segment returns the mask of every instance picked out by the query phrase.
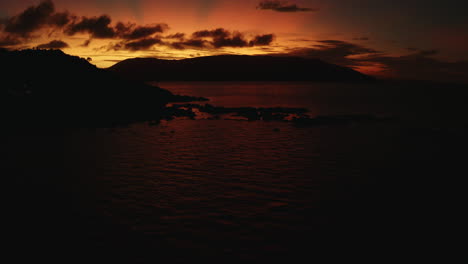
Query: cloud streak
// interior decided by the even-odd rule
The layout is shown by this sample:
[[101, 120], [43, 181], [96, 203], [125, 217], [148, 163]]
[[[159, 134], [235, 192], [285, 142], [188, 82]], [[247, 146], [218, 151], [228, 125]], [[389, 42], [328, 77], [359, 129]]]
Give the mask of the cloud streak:
[[134, 51], [141, 50], [147, 50], [154, 46], [154, 45], [162, 43], [161, 39], [155, 38], [148, 38], [146, 39], [142, 39], [134, 41], [129, 42], [124, 44], [124, 48], [128, 50]]
[[125, 31], [117, 31], [121, 38], [131, 40], [146, 38], [153, 35], [157, 33], [162, 33], [168, 30], [169, 26], [166, 24], [153, 24], [155, 25], [139, 26], [133, 25]]
[[270, 45], [273, 41], [275, 37], [274, 34], [262, 35], [256, 35], [253, 39], [249, 41], [242, 33], [238, 32], [231, 32], [223, 28], [219, 28], [212, 30], [205, 30], [194, 32], [192, 35], [192, 40], [198, 40], [204, 38], [210, 39], [207, 43], [211, 46], [215, 48], [232, 47], [244, 47], [263, 46]]
[[303, 48], [297, 48], [283, 54], [276, 54], [279, 56], [295, 56], [320, 59], [327, 62], [353, 68], [358, 70], [362, 67], [369, 67], [377, 69], [374, 73], [380, 77], [413, 80], [425, 80], [444, 81], [467, 82], [468, 78], [468, 61], [447, 62], [434, 57], [439, 54], [439, 50], [422, 50], [415, 48], [409, 48], [410, 53], [403, 56], [393, 56], [365, 46], [348, 42], [337, 40], [321, 40], [311, 47]]
[[203, 49], [210, 50], [220, 49], [228, 47], [233, 48], [241, 48], [261, 46], [269, 46], [275, 39], [275, 34], [257, 35], [251, 39], [247, 39], [245, 35], [236, 31], [230, 31], [223, 28], [218, 28], [213, 30], [201, 30], [192, 33], [189, 38], [186, 38], [184, 34], [179, 33], [163, 37], [138, 39], [138, 41], [131, 41], [125, 40], [109, 47], [112, 50], [128, 50], [132, 51], [143, 50], [149, 50], [156, 45], [162, 45], [170, 48], [179, 50], [192, 49]]
[[267, 0], [263, 1], [262, 1], [258, 4], [257, 9], [264, 10], [271, 10], [279, 12], [316, 12], [320, 10], [317, 8], [306, 8], [297, 6], [297, 4], [294, 4], [287, 1]]
[[448, 62], [432, 57], [438, 54], [438, 50], [419, 50], [407, 55], [395, 57], [386, 55], [374, 56], [356, 61], [358, 63], [376, 63], [383, 66], [382, 75], [401, 79], [424, 80], [428, 79], [438, 81], [444, 81], [467, 82], [468, 78], [468, 61], [462, 61]]
[[5, 35], [7, 36], [0, 37], [0, 47], [6, 47], [18, 45], [22, 43], [23, 42], [19, 39], [10, 35]]
[[42, 49], [59, 49], [68, 48], [69, 46], [66, 42], [59, 40], [53, 40], [51, 42], [39, 45], [35, 48]]
[[366, 47], [361, 45], [339, 40], [320, 40], [314, 45], [310, 47], [294, 49], [288, 53], [289, 55], [296, 56], [312, 58], [318, 58], [330, 63], [332, 63], [350, 67], [355, 66], [356, 62], [350, 57], [354, 56], [373, 55], [381, 53], [374, 49]]

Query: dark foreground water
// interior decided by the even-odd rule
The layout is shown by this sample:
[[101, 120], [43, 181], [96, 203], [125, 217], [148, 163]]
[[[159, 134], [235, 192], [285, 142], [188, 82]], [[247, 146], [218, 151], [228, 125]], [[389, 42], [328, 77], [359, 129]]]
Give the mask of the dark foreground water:
[[4, 129], [2, 143], [5, 213], [8, 249], [19, 260], [47, 260], [53, 262], [95, 262], [154, 263], [161, 261], [186, 263], [198, 260], [209, 262], [298, 262], [300, 258], [310, 262], [326, 259], [369, 260], [379, 263], [388, 260], [449, 259], [458, 249], [457, 243], [452, 243], [459, 233], [458, 226], [463, 212], [461, 203], [467, 146], [466, 88], [436, 85], [392, 84], [234, 83], [161, 83], [160, 86], [176, 93], [208, 97], [213, 105], [231, 107], [244, 106], [267, 107], [308, 107], [311, 115], [368, 114], [394, 117], [393, 121], [373, 124], [309, 127], [298, 127], [286, 122], [276, 122], [217, 120], [175, 120], [155, 126], [137, 124], [124, 128], [86, 129], [61, 131], [36, 128], [29, 130]]

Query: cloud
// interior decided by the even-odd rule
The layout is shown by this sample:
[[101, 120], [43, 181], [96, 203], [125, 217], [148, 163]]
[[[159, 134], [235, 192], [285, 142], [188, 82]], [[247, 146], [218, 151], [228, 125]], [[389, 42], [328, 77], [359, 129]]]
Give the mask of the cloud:
[[82, 17], [80, 21], [71, 23], [66, 29], [65, 33], [70, 36], [80, 33], [86, 33], [90, 34], [92, 38], [105, 39], [123, 39], [128, 41], [142, 39], [147, 39], [157, 33], [162, 33], [169, 29], [168, 24], [156, 24], [141, 26], [131, 23], [125, 24], [119, 21], [115, 26], [111, 26], [112, 20], [108, 15], [100, 15], [102, 16], [89, 18], [87, 17]]
[[162, 40], [158, 38], [145, 38], [147, 39], [142, 39], [129, 42], [125, 42], [121, 43], [114, 47], [114, 49], [123, 49], [132, 51], [147, 50], [151, 49], [154, 45], [158, 44], [162, 44]]
[[0, 37], [0, 47], [4, 47], [13, 46], [20, 44], [21, 44], [21, 40], [17, 38], [10, 35], [5, 35], [7, 36]]
[[392, 56], [365, 46], [338, 40], [321, 40], [311, 47], [291, 49], [289, 52], [282, 54], [276, 54], [279, 56], [296, 56], [320, 59], [327, 62], [353, 68], [358, 70], [362, 67], [372, 67], [375, 75], [387, 78], [391, 77], [399, 79], [420, 80], [447, 81], [460, 82], [468, 83], [468, 61], [447, 62], [435, 57], [440, 52], [437, 50], [423, 50], [415, 48], [408, 48], [409, 54], [402, 56]]
[[69, 46], [67, 43], [60, 40], [53, 40], [51, 42], [39, 45], [35, 48], [42, 49], [59, 49], [68, 48]]
[[31, 6], [21, 13], [15, 16], [6, 19], [2, 21], [4, 33], [5, 32], [26, 38], [30, 36], [31, 33], [40, 29], [47, 26], [56, 27], [62, 27], [71, 21], [71, 16], [68, 12], [58, 13], [55, 12], [55, 8], [53, 2], [49, 0], [45, 0], [36, 6]]
[[357, 38], [353, 38], [353, 40], [362, 41], [367, 41], [370, 39], [367, 37], [355, 37]]
[[[51, 0], [45, 0], [38, 5], [29, 7], [21, 13], [0, 22], [0, 28], [6, 37], [0, 39], [0, 46], [12, 46], [31, 41], [34, 36], [29, 35], [45, 27], [54, 27], [49, 36], [61, 29], [66, 36], [73, 36], [77, 34], [89, 34], [89, 38], [80, 47], [88, 47], [92, 39], [109, 39], [118, 40], [118, 42], [109, 44], [107, 50], [128, 50], [133, 51], [150, 49], [155, 45], [164, 45], [171, 48], [178, 49], [194, 48], [199, 49], [220, 49], [226, 47], [241, 48], [259, 46], [269, 46], [276, 37], [272, 34], [254, 36], [249, 40], [242, 32], [232, 31], [221, 28], [210, 30], [202, 30], [194, 32], [188, 37], [185, 33], [177, 33], [165, 36], [160, 35], [168, 30], [169, 26], [165, 23], [145, 25], [138, 25], [134, 23], [113, 22], [109, 15], [103, 15], [91, 17], [84, 16], [80, 17], [66, 12], [56, 12], [54, 5]], [[52, 45], [58, 45], [52, 47], [65, 48], [56, 42], [39, 45], [46, 48]], [[162, 39], [171, 41], [163, 42]]]
[[366, 47], [361, 45], [339, 40], [321, 40], [311, 47], [301, 48], [294, 49], [288, 53], [289, 55], [321, 59], [327, 62], [341, 65], [346, 66], [352, 66], [355, 64], [355, 60], [350, 57], [355, 56], [374, 54], [379, 54], [380, 52], [374, 49]]
[[253, 40], [247, 40], [243, 34], [239, 32], [231, 32], [223, 28], [218, 28], [213, 30], [207, 30], [197, 31], [192, 34], [192, 39], [198, 39], [207, 38], [212, 40], [208, 42], [213, 48], [234, 47], [240, 47], [263, 46], [271, 44], [274, 38], [274, 34], [264, 35], [259, 35], [255, 36]]
[[266, 10], [271, 10], [279, 12], [315, 12], [320, 10], [317, 8], [303, 8], [296, 5], [287, 1], [267, 0], [263, 1], [262, 1], [258, 4], [257, 9]]
[[217, 38], [225, 38], [231, 35], [231, 33], [223, 28], [217, 28], [219, 29], [211, 30], [207, 30], [197, 31], [193, 33], [192, 32], [192, 37], [195, 38], [202, 38], [206, 37]]
[[200, 39], [191, 39], [187, 40], [184, 40], [177, 42], [170, 43], [169, 46], [175, 49], [184, 50], [182, 49], [191, 48], [206, 48], [210, 46], [210, 44], [208, 41]]
[[82, 47], [88, 47], [90, 45], [91, 41], [91, 39], [86, 40], [83, 44], [79, 45]]
[[265, 35], [259, 35], [254, 38], [254, 39], [249, 42], [250, 44], [250, 46], [266, 46], [270, 45], [273, 41], [275, 37], [273, 34], [269, 34]]
[[217, 37], [213, 39], [212, 44], [215, 48], [230, 47], [244, 47], [248, 46], [248, 42], [247, 41], [241, 33], [237, 32], [233, 34], [231, 35], [233, 36], [225, 37]]
[[[239, 48], [259, 46], [266, 46], [271, 44], [275, 37], [273, 34], [261, 35], [254, 36], [253, 39], [249, 40], [241, 33], [236, 31], [232, 32], [223, 28], [219, 28], [211, 30], [202, 30], [194, 32], [190, 35], [190, 38], [185, 38], [185, 33], [178, 33], [162, 37], [158, 36], [156, 37], [140, 39], [135, 41], [131, 41], [127, 39], [116, 44], [109, 45], [108, 49], [113, 50], [128, 50], [132, 51], [143, 50], [147, 50], [151, 48], [155, 45], [163, 45], [173, 49], [182, 50], [190, 48], [195, 49], [220, 49], [226, 47]], [[168, 40], [170, 41], [162, 41], [162, 39]]]
[[163, 38], [170, 39], [178, 39], [183, 40], [185, 37], [185, 33], [177, 33], [169, 35], [168, 35]]
[[115, 26], [115, 32], [118, 37], [123, 39], [132, 40], [140, 39], [149, 37], [157, 33], [162, 33], [169, 29], [169, 26], [166, 24], [155, 24], [142, 26], [138, 26], [135, 24], [128, 24], [126, 25], [120, 22]]
[[104, 39], [109, 38], [131, 40], [135, 40], [148, 38], [157, 33], [162, 33], [169, 29], [168, 24], [156, 24], [141, 26], [131, 23], [125, 24], [119, 21], [115, 26], [111, 26], [112, 20], [108, 15], [100, 15], [102, 16], [89, 18], [87, 17], [82, 17], [80, 21], [71, 23], [66, 29], [65, 33], [70, 36], [80, 33], [86, 33], [90, 34], [92, 38]]
[[[236, 31], [232, 32], [223, 28], [219, 28], [212, 30], [204, 30], [193, 32], [187, 40], [184, 33], [179, 33], [163, 37], [154, 37], [139, 39], [134, 41], [129, 39], [125, 39], [117, 44], [112, 44], [107, 49], [114, 50], [131, 50], [129, 51], [146, 50], [150, 49], [155, 45], [164, 45], [167, 47], [175, 49], [182, 50], [189, 48], [200, 49], [220, 49], [226, 47], [239, 48], [259, 46], [266, 46], [271, 44], [275, 37], [273, 34], [261, 35], [254, 36], [254, 39], [249, 40], [241, 33]], [[176, 39], [176, 41], [162, 41], [162, 38], [170, 40], [171, 39]], [[124, 30], [121, 25], [119, 30]]]
[[110, 26], [112, 20], [109, 16], [105, 15], [100, 15], [102, 16], [89, 18], [83, 16], [78, 23], [74, 22], [68, 26], [65, 32], [66, 34], [71, 36], [80, 33], [88, 33], [94, 38], [115, 38], [116, 34], [115, 30]]
[[418, 55], [425, 56], [430, 56], [439, 54], [439, 51], [437, 50], [420, 50], [418, 53]]
[[53, 25], [60, 28], [68, 24], [71, 20], [75, 18], [73, 15], [66, 11], [65, 12], [61, 12], [52, 14], [48, 19], [48, 23], [49, 25]]
[[460, 61], [452, 62], [444, 61], [440, 59], [431, 57], [438, 54], [438, 50], [419, 50], [407, 55], [395, 57], [383, 55], [378, 56], [374, 56], [357, 61], [363, 63], [376, 63], [383, 66], [382, 75], [386, 76], [395, 77], [401, 79], [424, 80], [446, 81], [463, 82], [468, 83], [468, 61]]
[[169, 27], [165, 24], [157, 24], [159, 25], [147, 26], [139, 26], [132, 30], [129, 34], [125, 34], [123, 37], [126, 39], [138, 39], [147, 37], [152, 35], [156, 33], [161, 33], [165, 31]]

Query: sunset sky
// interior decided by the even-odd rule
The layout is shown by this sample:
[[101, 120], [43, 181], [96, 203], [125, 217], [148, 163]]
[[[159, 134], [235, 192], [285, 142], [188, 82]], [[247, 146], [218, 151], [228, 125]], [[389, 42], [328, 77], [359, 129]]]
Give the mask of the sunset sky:
[[0, 46], [9, 49], [38, 48], [60, 48], [66, 53], [92, 59], [92, 63], [100, 67], [108, 67], [124, 59], [136, 57], [151, 57], [174, 59], [220, 54], [258, 54], [289, 55], [318, 58], [325, 61], [351, 67], [372, 75], [407, 79], [468, 80], [468, 2], [460, 0], [437, 1], [433, 0], [299, 0], [292, 1], [230, 0], [57, 0], [50, 1], [28, 0], [1, 0], [0, 5]]

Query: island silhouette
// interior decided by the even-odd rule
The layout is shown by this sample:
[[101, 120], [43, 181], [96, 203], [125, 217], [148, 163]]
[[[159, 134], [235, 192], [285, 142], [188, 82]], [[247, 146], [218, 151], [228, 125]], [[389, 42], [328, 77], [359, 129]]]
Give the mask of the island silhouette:
[[110, 71], [115, 72], [130, 79], [148, 81], [332, 81], [336, 82], [347, 81], [371, 81], [376, 79], [349, 68], [333, 64], [327, 63], [319, 59], [308, 59], [299, 57], [277, 56], [222, 55], [177, 60], [167, 60], [152, 58], [140, 58], [128, 59], [120, 62], [109, 68]]

